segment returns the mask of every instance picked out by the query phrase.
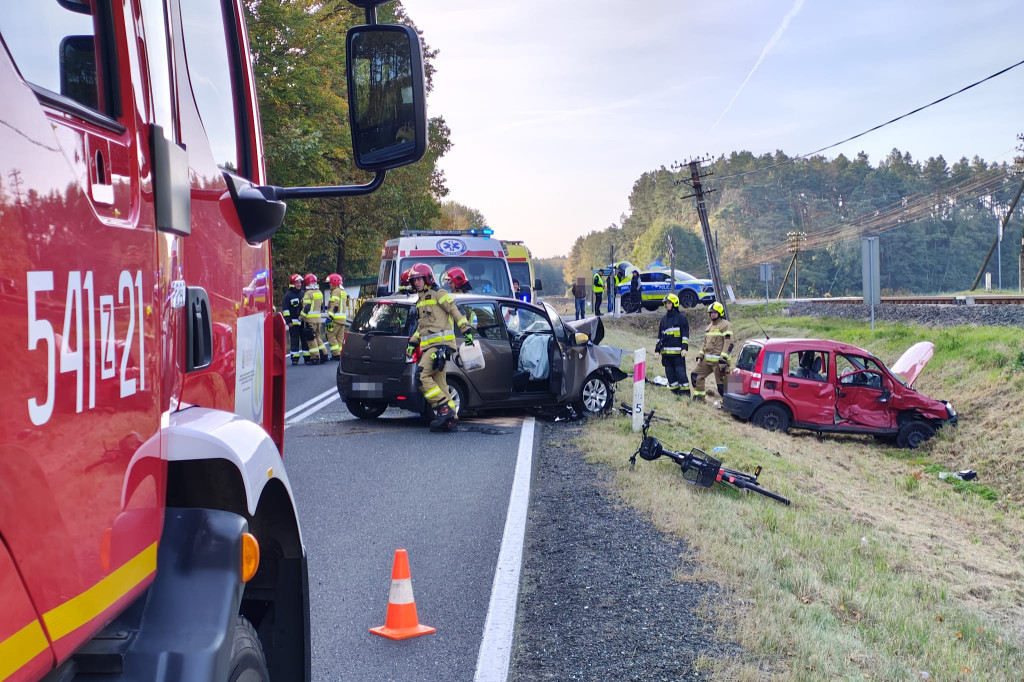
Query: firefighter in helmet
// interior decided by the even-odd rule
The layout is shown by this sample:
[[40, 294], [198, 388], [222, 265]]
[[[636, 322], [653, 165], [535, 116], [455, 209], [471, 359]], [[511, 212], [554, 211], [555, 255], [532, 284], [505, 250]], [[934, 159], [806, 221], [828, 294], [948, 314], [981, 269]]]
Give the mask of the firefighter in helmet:
[[687, 317], [681, 312], [679, 298], [673, 293], [669, 293], [664, 300], [666, 312], [659, 325], [658, 340], [654, 350], [661, 355], [661, 359], [671, 391], [676, 395], [683, 395], [689, 392], [690, 386], [687, 379], [685, 353], [688, 349], [688, 337], [689, 331]]
[[309, 348], [310, 357], [308, 359], [309, 364], [317, 364], [328, 361], [329, 356], [322, 337], [322, 320], [321, 316], [324, 309], [324, 298], [315, 275], [310, 273], [305, 276], [304, 280], [306, 287], [302, 302], [303, 329]]
[[303, 280], [302, 276], [296, 273], [291, 276], [289, 289], [284, 296], [282, 302], [282, 314], [289, 331], [290, 341], [290, 351], [288, 355], [293, 365], [298, 365], [301, 357], [309, 357], [308, 347], [302, 333], [302, 318]]
[[413, 294], [410, 278], [412, 268], [408, 268], [400, 274], [398, 293], [407, 294]]
[[455, 336], [452, 323], [462, 333], [467, 344], [473, 344], [472, 328], [467, 319], [459, 310], [450, 294], [436, 286], [433, 272], [428, 264], [418, 263], [411, 268], [410, 282], [417, 299], [418, 326], [410, 339], [407, 354], [413, 358], [420, 349], [419, 372], [420, 390], [434, 414], [430, 427], [432, 431], [444, 430], [453, 431], [457, 429], [456, 405], [450, 395], [445, 373], [445, 363], [455, 348]]
[[725, 378], [731, 359], [730, 354], [734, 348], [733, 331], [730, 322], [723, 317], [725, 307], [717, 301], [708, 307], [710, 321], [706, 329], [702, 350], [697, 355], [697, 367], [695, 372], [691, 374], [691, 394], [694, 399], [703, 400], [705, 395], [705, 380], [709, 375], [714, 374], [719, 397], [724, 396], [725, 388]]
[[442, 278], [442, 285], [449, 287], [452, 293], [471, 293], [472, 287], [464, 269], [457, 266], [447, 270]]
[[332, 360], [338, 361], [341, 357], [347, 317], [345, 306], [347, 302], [348, 295], [342, 287], [342, 277], [335, 272], [327, 276], [330, 287], [329, 299], [327, 305], [327, 337], [330, 355]]

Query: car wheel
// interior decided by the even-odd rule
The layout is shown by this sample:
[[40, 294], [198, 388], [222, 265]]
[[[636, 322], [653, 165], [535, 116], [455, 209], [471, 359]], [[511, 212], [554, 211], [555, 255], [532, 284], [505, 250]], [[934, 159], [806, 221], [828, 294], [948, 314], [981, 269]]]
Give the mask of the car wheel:
[[608, 409], [611, 405], [612, 393], [611, 387], [607, 380], [595, 373], [587, 377], [582, 387], [578, 403], [579, 411], [588, 415], [598, 414]]
[[353, 398], [349, 398], [346, 402], [346, 406], [351, 414], [360, 419], [369, 420], [373, 420], [381, 416], [387, 408], [387, 403], [382, 401], [362, 400]]
[[687, 289], [681, 293], [680, 302], [683, 307], [692, 308], [697, 306], [699, 301], [697, 294], [692, 290]]
[[936, 434], [934, 429], [929, 423], [919, 420], [911, 420], [902, 426], [899, 431], [897, 436], [896, 443], [900, 448], [909, 449], [915, 449]]
[[449, 393], [455, 405], [456, 415], [461, 418], [464, 414], [465, 410], [464, 409], [464, 390], [458, 382], [450, 381], [448, 384]]
[[751, 419], [751, 423], [761, 428], [771, 431], [787, 432], [790, 425], [790, 417], [788, 411], [782, 406], [775, 404], [768, 404], [757, 409]]
[[229, 682], [270, 682], [269, 673], [261, 643], [255, 630], [250, 622], [242, 617], [238, 617], [234, 630], [231, 659], [228, 670], [229, 674], [227, 678]]

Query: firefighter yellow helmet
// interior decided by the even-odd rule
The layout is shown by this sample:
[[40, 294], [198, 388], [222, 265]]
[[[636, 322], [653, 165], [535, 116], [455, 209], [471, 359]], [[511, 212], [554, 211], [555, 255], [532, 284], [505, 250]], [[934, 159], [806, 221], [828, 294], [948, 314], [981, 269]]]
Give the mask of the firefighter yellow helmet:
[[679, 298], [674, 293], [670, 293], [664, 298], [665, 302], [671, 303], [674, 307], [679, 308], [680, 304]]
[[724, 316], [724, 307], [721, 303], [716, 301], [708, 306], [708, 313], [716, 312], [720, 316]]

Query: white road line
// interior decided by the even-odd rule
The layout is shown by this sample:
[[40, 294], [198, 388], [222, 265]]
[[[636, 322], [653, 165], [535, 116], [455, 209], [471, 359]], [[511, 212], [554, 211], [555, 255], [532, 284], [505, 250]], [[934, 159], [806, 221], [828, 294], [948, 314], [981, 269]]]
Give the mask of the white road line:
[[340, 397], [336, 390], [335, 390], [333, 395], [330, 396], [325, 400], [315, 405], [304, 412], [294, 417], [286, 423], [285, 428], [302, 420], [327, 406], [335, 401], [337, 401]]
[[508, 674], [515, 627], [517, 601], [529, 500], [535, 420], [531, 415], [524, 420], [521, 430], [517, 461], [502, 542], [492, 587], [492, 591], [476, 668], [475, 682], [505, 682]]
[[337, 393], [337, 388], [334, 387], [296, 407], [286, 412], [284, 416], [287, 419], [301, 411], [307, 407], [327, 397], [332, 392]]

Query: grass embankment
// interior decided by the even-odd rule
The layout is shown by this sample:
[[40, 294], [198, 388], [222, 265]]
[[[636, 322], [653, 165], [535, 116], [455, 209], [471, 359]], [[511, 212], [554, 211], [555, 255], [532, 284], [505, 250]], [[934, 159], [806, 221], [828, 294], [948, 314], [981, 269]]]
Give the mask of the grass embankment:
[[[647, 405], [673, 422], [655, 422], [651, 433], [675, 449], [729, 447], [719, 455], [727, 467], [749, 470], [763, 464], [762, 485], [793, 500], [791, 508], [759, 496], [742, 497], [720, 487], [705, 489], [688, 486], [670, 461], [639, 462], [630, 473], [627, 460], [639, 441], [624, 415], [590, 421], [580, 442], [591, 460], [611, 465], [624, 500], [649, 514], [660, 528], [684, 536], [696, 550], [700, 567], [694, 579], [713, 579], [728, 588], [727, 602], [706, 604], [755, 662], [703, 660], [719, 680], [921, 679], [923, 670], [934, 680], [1022, 680], [1024, 674], [1024, 473], [1020, 470], [1024, 428], [1020, 408], [1024, 394], [1024, 330], [1004, 328], [928, 328], [880, 323], [874, 333], [864, 324], [849, 321], [774, 317], [760, 320], [768, 335], [839, 339], [868, 349], [889, 364], [914, 342], [925, 339], [936, 343], [936, 354], [917, 383], [924, 394], [950, 400], [962, 415], [959, 427], [942, 432], [918, 451], [902, 451], [859, 436], [818, 437], [811, 432], [770, 433], [739, 422], [708, 404], [677, 399], [658, 386], [646, 386]], [[629, 349], [648, 348], [648, 377], [664, 373], [653, 351], [656, 316], [648, 315], [608, 323], [607, 343]], [[976, 485], [938, 480], [938, 470], [977, 469]], [[752, 319], [734, 318], [738, 341], [762, 335]], [[691, 316], [691, 342], [699, 347], [703, 327], [694, 324]], [[628, 402], [631, 384], [623, 381], [618, 395]]]

